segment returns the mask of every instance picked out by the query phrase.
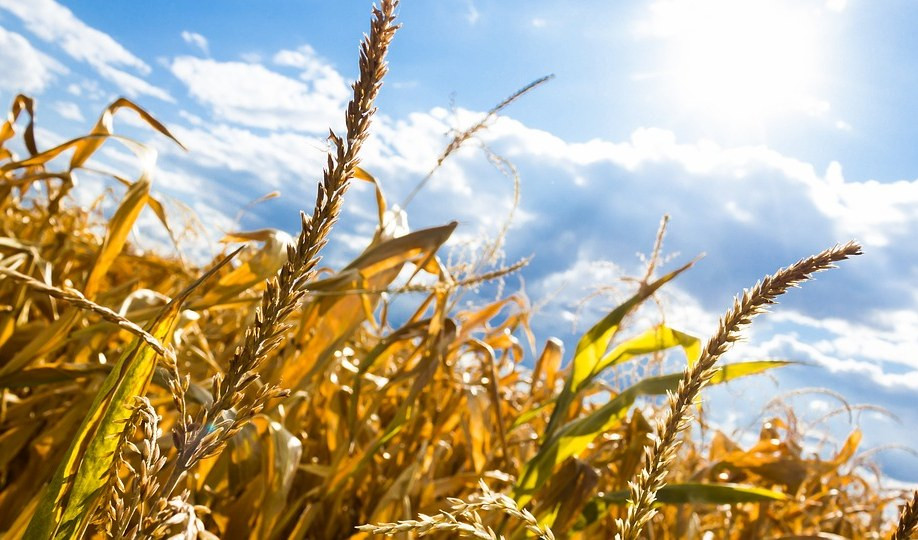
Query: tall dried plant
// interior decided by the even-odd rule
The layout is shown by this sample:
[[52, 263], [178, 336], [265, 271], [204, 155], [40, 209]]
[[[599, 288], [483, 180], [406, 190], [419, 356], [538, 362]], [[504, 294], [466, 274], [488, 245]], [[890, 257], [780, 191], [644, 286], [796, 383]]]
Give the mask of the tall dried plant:
[[915, 538], [915, 533], [918, 532], [918, 491], [915, 491], [911, 500], [906, 503], [901, 512], [899, 521], [896, 529], [891, 538], [893, 540], [909, 540]]
[[692, 419], [691, 408], [701, 390], [715, 374], [715, 365], [731, 344], [739, 339], [742, 328], [751, 323], [753, 317], [765, 311], [769, 305], [775, 304], [778, 296], [807, 280], [816, 272], [832, 268], [834, 263], [862, 253], [859, 244], [850, 242], [842, 246], [835, 246], [816, 255], [804, 259], [765, 278], [741, 296], [735, 298], [733, 308], [724, 315], [715, 334], [707, 343], [698, 361], [685, 369], [676, 394], [668, 393], [669, 408], [657, 421], [653, 443], [645, 453], [646, 463], [635, 479], [629, 485], [631, 494], [626, 518], [616, 520], [617, 529], [616, 540], [637, 540], [645, 526], [657, 511], [653, 507], [657, 492], [664, 486], [668, 467], [675, 458], [680, 444], [679, 435], [688, 428]]
[[[185, 415], [177, 426], [174, 438], [178, 453], [175, 465], [163, 493], [164, 498], [169, 497], [187, 471], [201, 459], [218, 453], [228, 438], [238, 431], [246, 421], [259, 412], [270, 399], [283, 396], [285, 391], [269, 384], [261, 387], [249, 403], [239, 407], [247, 390], [259, 377], [257, 370], [267, 355], [281, 343], [288, 326], [285, 321], [292, 313], [305, 293], [305, 284], [313, 278], [321, 249], [326, 244], [330, 230], [338, 218], [345, 193], [359, 161], [359, 152], [368, 135], [371, 119], [376, 109], [373, 104], [387, 70], [385, 57], [398, 26], [395, 22], [398, 0], [383, 0], [379, 8], [374, 6], [370, 31], [361, 43], [358, 78], [352, 85], [353, 95], [346, 112], [346, 135], [343, 139], [331, 131], [329, 136], [333, 149], [329, 151], [322, 181], [318, 186], [316, 201], [312, 215], [301, 214], [301, 230], [295, 245], [288, 247], [287, 260], [276, 276], [268, 280], [253, 322], [246, 330], [242, 344], [238, 346], [225, 374], [216, 376], [212, 385], [213, 402], [195, 420]], [[179, 380], [173, 380], [172, 388], [179, 391], [187, 385]], [[239, 408], [235, 416], [226, 413]]]

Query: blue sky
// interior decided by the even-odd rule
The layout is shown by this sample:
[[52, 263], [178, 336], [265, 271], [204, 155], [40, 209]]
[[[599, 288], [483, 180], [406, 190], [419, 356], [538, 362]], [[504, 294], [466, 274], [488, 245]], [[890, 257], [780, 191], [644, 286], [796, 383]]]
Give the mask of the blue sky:
[[[777, 357], [810, 362], [767, 379], [712, 392], [710, 410], [724, 427], [755, 427], [755, 411], [777, 394], [806, 387], [826, 387], [843, 394], [851, 402], [884, 406], [901, 419], [901, 424], [864, 412], [865, 449], [894, 443], [918, 448], [918, 411], [914, 406], [918, 383], [918, 297], [915, 289], [918, 221], [918, 127], [914, 97], [918, 88], [918, 9], [909, 1], [817, 0], [651, 0], [642, 2], [454, 1], [412, 0], [400, 6], [403, 27], [392, 48], [391, 72], [379, 101], [380, 113], [364, 159], [393, 201], [400, 201], [431, 167], [453, 129], [469, 126], [501, 98], [539, 76], [554, 72], [556, 79], [511, 106], [476, 142], [449, 160], [407, 210], [412, 229], [459, 220], [453, 252], [495, 234], [511, 206], [512, 184], [487, 161], [482, 145], [511, 160], [522, 177], [522, 198], [504, 250], [508, 262], [534, 253], [533, 263], [522, 272], [528, 295], [546, 303], [534, 323], [540, 340], [559, 334], [573, 348], [572, 325], [579, 315], [581, 330], [624, 294], [625, 289], [577, 307], [599, 285], [615, 285], [623, 274], [638, 274], [662, 214], [673, 216], [665, 250], [682, 261], [704, 252], [707, 257], [665, 294], [669, 323], [705, 337], [734, 294], [774, 269], [840, 241], [858, 239], [867, 254], [789, 294], [772, 316], [760, 319], [730, 359]], [[310, 204], [323, 159], [327, 126], [340, 126], [349, 81], [355, 76], [357, 42], [367, 26], [369, 5], [363, 1], [94, 3], [47, 0], [0, 0], [0, 104], [22, 91], [38, 97], [41, 144], [46, 147], [89, 129], [102, 108], [120, 94], [130, 97], [162, 119], [191, 150], [186, 154], [137, 126], [128, 113], [116, 120], [116, 128], [149, 142], [159, 150], [158, 193], [194, 208], [214, 238], [236, 226], [231, 219], [247, 202], [276, 188], [283, 196], [255, 207], [242, 221], [241, 228], [296, 227], [298, 209]], [[373, 193], [359, 184], [351, 193], [329, 260], [340, 264], [357, 252], [373, 230]], [[875, 456], [891, 478], [918, 483], [918, 458], [894, 449]], [[796, 399], [800, 412], [813, 418], [838, 405], [825, 395]], [[107, 146], [101, 158], [112, 167], [131, 169], [131, 160], [118, 146]], [[103, 186], [86, 177], [81, 196], [93, 198]], [[829, 430], [838, 437], [848, 429], [844, 419]]]

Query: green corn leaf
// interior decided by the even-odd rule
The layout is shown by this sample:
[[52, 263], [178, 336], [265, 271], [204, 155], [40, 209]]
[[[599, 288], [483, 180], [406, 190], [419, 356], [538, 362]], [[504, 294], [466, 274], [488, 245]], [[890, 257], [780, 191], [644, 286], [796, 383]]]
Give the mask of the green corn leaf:
[[[24, 536], [28, 540], [70, 539], [82, 537], [98, 502], [98, 497], [108, 480], [120, 434], [132, 413], [131, 407], [135, 397], [144, 395], [154, 373], [157, 357], [155, 351], [139, 338], [134, 338], [105, 380], [60, 465], [43, 493]], [[170, 302], [148, 328], [149, 333], [164, 343], [170, 337], [180, 316], [182, 305], [194, 289], [230, 260], [235, 253], [225, 259]]]
[[581, 337], [576, 348], [570, 371], [562, 391], [558, 398], [542, 440], [546, 441], [553, 435], [555, 430], [564, 419], [577, 393], [612, 363], [605, 351], [617, 333], [623, 320], [662, 286], [672, 280], [693, 265], [693, 261], [666, 275], [642, 288], [625, 302], [613, 310]]
[[[680, 346], [685, 350], [689, 365], [695, 364], [701, 353], [701, 343], [699, 339], [663, 325], [659, 325], [641, 335], [631, 339], [619, 345], [603, 357], [599, 364], [598, 373], [613, 366], [644, 355], [665, 350], [673, 347]], [[511, 430], [527, 423], [540, 414], [547, 407], [556, 403], [557, 399], [553, 398], [535, 407], [530, 409], [521, 414], [510, 427]]]
[[[787, 500], [787, 496], [782, 493], [762, 488], [737, 484], [729, 484], [684, 483], [667, 485], [660, 489], [657, 495], [657, 504], [731, 504], [783, 501]], [[610, 505], [617, 505], [626, 504], [630, 494], [630, 490], [622, 490], [591, 499], [584, 507], [580, 516], [573, 530], [581, 530], [596, 522], [605, 515]]]
[[678, 346], [682, 347], [686, 354], [689, 365], [693, 365], [700, 357], [702, 346], [701, 341], [695, 337], [662, 325], [658, 326], [617, 346], [600, 360], [597, 365], [596, 372], [601, 372], [610, 367], [624, 363], [634, 358], [661, 351]]
[[[520, 506], [524, 505], [531, 499], [531, 495], [549, 479], [556, 465], [584, 450], [597, 436], [613, 427], [624, 417], [639, 395], [664, 395], [669, 391], [676, 391], [683, 374], [674, 373], [666, 375], [644, 379], [623, 391], [603, 406], [584, 417], [571, 421], [559, 429], [555, 435], [542, 446], [535, 458], [527, 463], [516, 487], [516, 500]], [[718, 368], [709, 384], [716, 384], [742, 377], [760, 373], [769, 369], [787, 365], [791, 362], [766, 360], [731, 364]]]
[[[784, 501], [788, 499], [785, 494], [768, 489], [736, 484], [688, 483], [666, 485], [657, 492], [656, 502], [666, 504], [734, 504], [755, 502]], [[630, 490], [622, 490], [613, 493], [609, 493], [600, 498], [605, 502], [616, 504], [625, 504], [630, 495]]]

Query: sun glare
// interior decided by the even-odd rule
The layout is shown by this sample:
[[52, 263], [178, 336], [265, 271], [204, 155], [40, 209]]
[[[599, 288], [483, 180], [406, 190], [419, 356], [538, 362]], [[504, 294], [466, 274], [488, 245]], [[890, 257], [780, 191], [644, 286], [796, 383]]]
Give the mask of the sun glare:
[[704, 0], [688, 2], [676, 0], [654, 4], [651, 25], [647, 30], [668, 42], [666, 57], [666, 78], [675, 104], [694, 113], [731, 122], [767, 121], [774, 116], [792, 112], [819, 114], [829, 108], [827, 103], [815, 97], [822, 66], [815, 12], [804, 7], [805, 2], [742, 0]]

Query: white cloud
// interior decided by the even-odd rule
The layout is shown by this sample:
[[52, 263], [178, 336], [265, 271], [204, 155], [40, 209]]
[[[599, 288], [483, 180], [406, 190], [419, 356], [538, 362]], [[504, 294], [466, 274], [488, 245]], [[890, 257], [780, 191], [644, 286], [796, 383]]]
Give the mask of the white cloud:
[[25, 37], [19, 34], [0, 27], [0, 65], [4, 66], [0, 72], [0, 88], [14, 92], [40, 93], [53, 79], [55, 74], [66, 73], [67, 69], [58, 62], [34, 48]]
[[[830, 220], [840, 235], [857, 237], [867, 245], [886, 246], [896, 238], [905, 238], [918, 224], [918, 180], [903, 180], [892, 182], [844, 180], [840, 163], [832, 162], [824, 174], [818, 173], [812, 164], [783, 155], [764, 146], [753, 146], [726, 148], [710, 141], [703, 140], [693, 143], [679, 143], [672, 132], [655, 128], [642, 128], [634, 131], [628, 141], [617, 143], [596, 139], [582, 143], [569, 143], [547, 132], [530, 128], [510, 118], [501, 117], [483, 137], [490, 144], [499, 145], [500, 151], [511, 158], [549, 160], [567, 166], [579, 167], [601, 163], [611, 163], [633, 172], [654, 163], [668, 163], [677, 165], [701, 182], [717, 184], [736, 193], [737, 197], [748, 199], [751, 194], [747, 189], [735, 189], [746, 181], [753, 182], [763, 172], [776, 175], [775, 181], [786, 182], [790, 191], [806, 193], [814, 209]], [[753, 208], [745, 208], [739, 213], [726, 208], [741, 222], [756, 216]], [[697, 183], [692, 189], [701, 189]]]
[[825, 5], [828, 10], [836, 12], [841, 12], [845, 10], [847, 6], [847, 0], [826, 0]]
[[724, 205], [724, 209], [738, 221], [745, 224], [753, 223], [755, 219], [753, 214], [743, 208], [734, 200], [730, 200]]
[[855, 357], [839, 357], [824, 352], [817, 347], [804, 340], [792, 335], [782, 334], [774, 336], [761, 345], [757, 350], [764, 351], [774, 357], [788, 357], [798, 360], [806, 360], [814, 362], [833, 373], [838, 373], [854, 377], [862, 383], [867, 381], [888, 389], [911, 390], [918, 390], [918, 368], [906, 372], [885, 370], [883, 364]]
[[239, 62], [223, 62], [186, 56], [173, 59], [171, 72], [187, 86], [191, 95], [202, 103], [210, 107], [217, 118], [242, 125], [275, 130], [284, 129], [324, 134], [329, 127], [340, 125], [348, 93], [346, 83], [332, 70], [325, 69], [321, 64], [313, 64], [311, 70], [303, 72], [316, 77], [307, 81], [297, 80], [267, 69], [264, 65]]
[[163, 143], [162, 150], [210, 169], [245, 173], [274, 188], [282, 188], [286, 191], [296, 191], [295, 195], [301, 195], [313, 186], [313, 180], [320, 177], [325, 158], [325, 144], [324, 140], [300, 134], [279, 132], [261, 136], [246, 129], [224, 124], [213, 124], [200, 127], [188, 127], [176, 126], [172, 131], [189, 150], [188, 154], [179, 153], [169, 143]]
[[349, 99], [351, 92], [347, 83], [335, 68], [319, 57], [311, 46], [303, 45], [295, 50], [280, 50], [273, 58], [273, 62], [278, 65], [296, 68], [300, 71], [299, 78], [312, 86], [314, 92], [330, 96], [343, 101]]
[[69, 83], [66, 88], [67, 93], [76, 96], [84, 98], [80, 101], [100, 101], [106, 98], [107, 94], [100, 86], [96, 79], [84, 79], [78, 82]]
[[187, 43], [197, 48], [206, 54], [209, 54], [208, 40], [202, 35], [198, 33], [185, 30], [181, 34], [182, 39]]
[[193, 126], [202, 126], [206, 123], [202, 118], [183, 109], [179, 111], [179, 116], [186, 120], [190, 124]]
[[29, 30], [43, 40], [57, 44], [73, 58], [94, 65], [104, 64], [121, 65], [134, 68], [144, 74], [149, 74], [150, 67], [127, 50], [107, 34], [88, 26], [80, 20], [67, 8], [52, 0], [32, 0], [25, 2], [18, 0], [0, 0], [0, 7], [9, 11], [21, 19]]
[[479, 21], [480, 17], [480, 13], [475, 4], [473, 0], [466, 0], [466, 8], [465, 18], [468, 23], [473, 25]]
[[85, 119], [79, 107], [76, 103], [67, 101], [57, 101], [52, 104], [52, 106], [57, 113], [62, 117], [74, 121], [81, 122], [85, 120]]
[[72, 11], [52, 0], [32, 0], [25, 2], [18, 0], [0, 0], [0, 8], [7, 10], [22, 20], [29, 31], [39, 38], [62, 48], [70, 57], [88, 64], [98, 71], [100, 75], [117, 85], [131, 97], [143, 94], [170, 101], [168, 93], [124, 71], [118, 67], [130, 68], [145, 76], [150, 74], [151, 67], [134, 55], [107, 34], [87, 25], [75, 16]]
[[807, 332], [807, 342], [820, 353], [834, 359], [848, 359], [855, 358], [865, 361], [895, 365], [918, 371], [918, 320], [918, 313], [912, 310], [876, 310], [869, 315], [870, 324], [853, 322], [842, 318], [832, 317], [818, 319], [795, 311], [781, 311], [770, 317], [772, 324], [790, 323], [799, 328], [807, 328], [818, 332]]
[[172, 103], [176, 102], [173, 97], [166, 91], [147, 82], [141, 78], [121, 70], [112, 67], [108, 65], [103, 64], [95, 66], [100, 75], [112, 82], [122, 90], [130, 97], [134, 98], [140, 95], [147, 95]]

